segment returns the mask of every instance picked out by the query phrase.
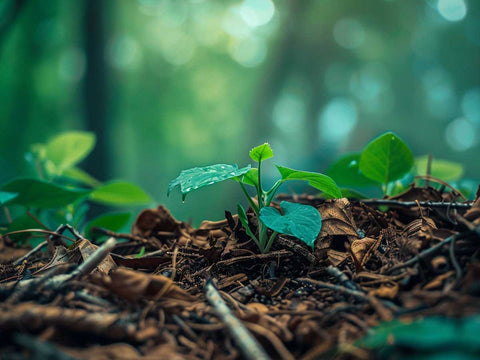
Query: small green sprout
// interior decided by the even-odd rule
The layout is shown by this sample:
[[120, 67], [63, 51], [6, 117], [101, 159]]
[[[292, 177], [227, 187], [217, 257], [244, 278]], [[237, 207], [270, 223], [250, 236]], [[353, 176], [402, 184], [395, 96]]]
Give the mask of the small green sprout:
[[[330, 197], [339, 198], [343, 195], [334, 181], [329, 177], [323, 174], [296, 170], [280, 166], [276, 166], [280, 174], [281, 178], [275, 182], [271, 188], [265, 191], [262, 185], [261, 173], [262, 162], [273, 157], [273, 152], [268, 143], [265, 143], [252, 149], [249, 154], [251, 159], [258, 163], [258, 168], [252, 168], [250, 164], [240, 169], [235, 165], [219, 164], [182, 170], [178, 177], [171, 181], [168, 188], [168, 194], [179, 185], [183, 201], [188, 193], [199, 188], [230, 179], [236, 181], [240, 186], [258, 220], [258, 227], [256, 232], [250, 225], [245, 210], [242, 205], [238, 204], [238, 216], [247, 233], [259, 248], [262, 253], [267, 253], [270, 249], [277, 234], [281, 233], [297, 237], [313, 248], [313, 244], [321, 229], [321, 216], [317, 209], [311, 206], [283, 201], [280, 205], [284, 215], [270, 205], [281, 185], [286, 181], [299, 180], [306, 181], [313, 187], [321, 191]], [[258, 195], [256, 202], [251, 198], [247, 190], [247, 186], [253, 187]], [[267, 233], [269, 227], [272, 231], [269, 237]]]

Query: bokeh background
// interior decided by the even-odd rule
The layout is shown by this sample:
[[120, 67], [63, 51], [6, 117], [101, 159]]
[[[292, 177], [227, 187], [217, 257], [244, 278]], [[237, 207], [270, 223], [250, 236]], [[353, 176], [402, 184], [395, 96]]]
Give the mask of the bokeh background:
[[[408, 143], [416, 155], [431, 153], [436, 157], [461, 162], [466, 166], [465, 178], [480, 179], [480, 2], [475, 0], [217, 0], [1, 0], [0, 5], [0, 181], [26, 172], [24, 154], [31, 143], [42, 142], [61, 131], [76, 129], [94, 131], [99, 139], [95, 150], [83, 167], [101, 180], [121, 178], [135, 182], [144, 188], [160, 203], [166, 204], [177, 218], [198, 223], [203, 219], [222, 219], [225, 208], [234, 211], [242, 194], [234, 183], [221, 184], [190, 194], [183, 205], [178, 192], [166, 198], [167, 185], [182, 169], [218, 163], [249, 164], [248, 149], [267, 140], [272, 145], [277, 163], [302, 170], [323, 171], [340, 154], [362, 148], [370, 138], [391, 129]], [[270, 167], [267, 178], [276, 175]]]

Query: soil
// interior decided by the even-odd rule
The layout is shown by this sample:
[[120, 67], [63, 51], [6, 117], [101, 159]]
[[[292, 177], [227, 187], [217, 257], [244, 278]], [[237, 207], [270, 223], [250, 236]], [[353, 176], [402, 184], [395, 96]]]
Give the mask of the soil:
[[[474, 202], [463, 201], [455, 191], [446, 192], [427, 187], [413, 187], [403, 194], [383, 200], [326, 200], [308, 195], [281, 195], [276, 199], [314, 205], [322, 215], [322, 228], [313, 250], [296, 238], [279, 234], [269, 254], [261, 254], [246, 234], [237, 216], [226, 212], [225, 221], [204, 221], [198, 229], [175, 219], [166, 208], [146, 209], [139, 214], [129, 234], [120, 234], [96, 228], [97, 239], [86, 239], [72, 229], [77, 241], [68, 247], [62, 229], [45, 234], [45, 246], [41, 252], [20, 248], [6, 235], [0, 243], [0, 359], [240, 359], [244, 358], [287, 359], [357, 359], [388, 358], [376, 348], [368, 347], [358, 341], [382, 323], [396, 319], [406, 323], [429, 316], [467, 318], [480, 313], [480, 203], [479, 193]], [[249, 212], [249, 220], [254, 228], [257, 219]], [[386, 345], [395, 346], [392, 336]]]

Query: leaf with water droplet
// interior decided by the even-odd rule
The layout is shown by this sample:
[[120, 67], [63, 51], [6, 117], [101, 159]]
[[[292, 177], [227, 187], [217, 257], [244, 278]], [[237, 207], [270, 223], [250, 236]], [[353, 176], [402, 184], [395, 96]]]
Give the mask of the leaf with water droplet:
[[283, 216], [279, 211], [272, 207], [265, 207], [260, 210], [260, 220], [269, 228], [280, 233], [295, 236], [313, 248], [314, 243], [321, 229], [322, 223], [321, 215], [317, 209], [309, 205], [305, 205], [301, 204], [282, 201], [280, 205], [283, 212]]
[[182, 200], [184, 200], [187, 194], [193, 190], [230, 179], [241, 176], [246, 173], [251, 169], [250, 165], [240, 169], [236, 164], [231, 165], [225, 164], [218, 164], [202, 167], [197, 167], [181, 171], [180, 175], [169, 183], [167, 195], [176, 187], [179, 186], [182, 194]]
[[252, 149], [249, 153], [251, 159], [257, 162], [261, 162], [262, 161], [270, 158], [273, 157], [273, 152], [269, 144], [268, 143], [264, 143], [264, 144], [258, 146]]

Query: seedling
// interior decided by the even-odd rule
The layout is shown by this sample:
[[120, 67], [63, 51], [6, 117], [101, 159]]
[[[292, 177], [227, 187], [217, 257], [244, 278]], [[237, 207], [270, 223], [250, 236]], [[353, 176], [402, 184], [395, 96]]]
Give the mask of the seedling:
[[[249, 154], [251, 159], [258, 163], [258, 168], [252, 168], [250, 164], [240, 169], [235, 165], [219, 164], [182, 170], [178, 177], [171, 181], [168, 188], [168, 194], [179, 185], [183, 201], [188, 193], [199, 188], [230, 179], [237, 182], [240, 186], [258, 220], [258, 227], [256, 232], [249, 222], [245, 210], [241, 204], [237, 205], [239, 218], [247, 233], [259, 248], [262, 253], [267, 253], [270, 249], [277, 234], [281, 233], [297, 237], [312, 247], [321, 229], [321, 216], [317, 209], [311, 206], [283, 201], [280, 205], [283, 215], [270, 205], [280, 187], [284, 182], [295, 180], [307, 181], [309, 185], [321, 191], [330, 197], [339, 198], [343, 195], [334, 181], [330, 177], [323, 174], [296, 170], [276, 165], [281, 177], [271, 188], [265, 191], [262, 185], [261, 173], [262, 162], [273, 157], [273, 152], [269, 144], [265, 143], [252, 149]], [[257, 196], [256, 202], [250, 197], [246, 186], [251, 186], [256, 190]], [[268, 227], [273, 230], [269, 237], [267, 234]]]

